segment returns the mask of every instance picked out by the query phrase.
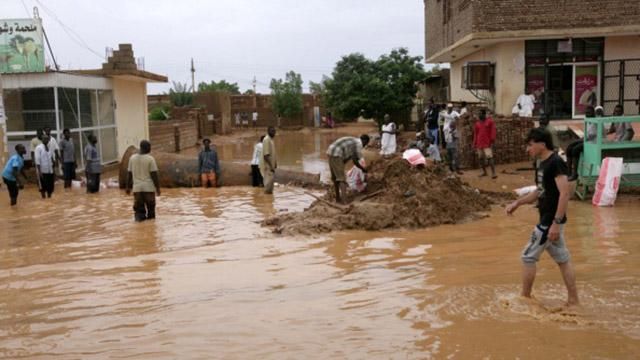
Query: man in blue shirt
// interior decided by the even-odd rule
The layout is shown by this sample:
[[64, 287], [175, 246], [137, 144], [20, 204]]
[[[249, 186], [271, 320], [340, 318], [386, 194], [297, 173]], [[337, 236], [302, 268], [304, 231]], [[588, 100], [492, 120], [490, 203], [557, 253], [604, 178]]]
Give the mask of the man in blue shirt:
[[23, 178], [26, 178], [23, 167], [24, 167], [24, 161], [23, 157], [26, 153], [25, 147], [21, 144], [17, 144], [15, 147], [16, 154], [10, 157], [2, 173], [3, 181], [7, 186], [10, 196], [11, 206], [16, 206], [19, 189], [23, 188], [22, 184], [18, 179], [18, 173], [22, 174]]
[[205, 188], [210, 186], [215, 188], [217, 185], [217, 178], [219, 178], [220, 171], [220, 167], [218, 158], [216, 150], [210, 147], [211, 141], [207, 138], [203, 140], [204, 149], [200, 152], [198, 161], [199, 167], [199, 171], [201, 178], [201, 185]]

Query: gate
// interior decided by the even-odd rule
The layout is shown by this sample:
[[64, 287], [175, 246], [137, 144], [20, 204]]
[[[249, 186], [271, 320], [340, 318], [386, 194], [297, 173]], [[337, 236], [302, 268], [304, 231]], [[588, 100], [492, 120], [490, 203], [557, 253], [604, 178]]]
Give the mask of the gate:
[[604, 61], [603, 92], [603, 100], [602, 104], [606, 114], [612, 114], [614, 108], [618, 103], [623, 105], [625, 115], [635, 115], [640, 114], [640, 59], [626, 59], [624, 60], [614, 60]]

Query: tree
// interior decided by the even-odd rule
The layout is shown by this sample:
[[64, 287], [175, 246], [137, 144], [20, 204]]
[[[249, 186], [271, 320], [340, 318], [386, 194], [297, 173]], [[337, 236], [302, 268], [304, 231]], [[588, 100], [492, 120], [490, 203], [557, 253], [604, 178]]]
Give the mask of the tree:
[[411, 57], [406, 48], [394, 49], [390, 54], [381, 56], [377, 61], [373, 61], [358, 53], [351, 54], [343, 57], [336, 65], [332, 73], [332, 77], [322, 81], [326, 90], [324, 98], [327, 105], [338, 117], [347, 118], [356, 118], [360, 115], [381, 120], [386, 113], [394, 115], [408, 114], [413, 105], [413, 100], [417, 91], [416, 83], [424, 78], [426, 74], [421, 63], [421, 57]]
[[218, 82], [212, 80], [210, 83], [202, 82], [198, 84], [198, 92], [227, 92], [231, 94], [236, 95], [240, 94], [240, 90], [237, 83], [229, 83], [224, 80], [221, 80]]
[[303, 112], [302, 86], [303, 82], [300, 74], [291, 71], [286, 74], [285, 80], [279, 79], [272, 79], [270, 85], [272, 97], [272, 108], [274, 112], [280, 116], [287, 118], [295, 117]]
[[254, 91], [252, 89], [248, 89], [242, 94], [245, 95], [255, 95]]
[[192, 105], [193, 101], [193, 93], [187, 89], [189, 89], [186, 83], [172, 82], [172, 87], [169, 92], [170, 101], [173, 106], [178, 107]]

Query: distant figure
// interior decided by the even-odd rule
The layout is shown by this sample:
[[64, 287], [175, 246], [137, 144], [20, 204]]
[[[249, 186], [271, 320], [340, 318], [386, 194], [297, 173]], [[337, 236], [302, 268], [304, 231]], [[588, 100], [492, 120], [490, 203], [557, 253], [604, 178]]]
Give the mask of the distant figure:
[[[568, 169], [569, 169], [568, 176], [568, 181], [572, 182], [577, 180], [579, 176], [578, 172], [579, 160], [584, 150], [584, 145], [585, 139], [580, 138], [567, 146], [566, 152]], [[589, 124], [587, 127], [586, 141], [593, 142], [597, 139], [597, 124]], [[589, 119], [595, 117], [595, 109], [591, 106], [587, 106], [585, 109], [585, 118]]]
[[435, 144], [430, 136], [427, 136], [425, 140], [427, 145], [426, 153], [426, 157], [435, 163], [438, 163], [442, 161], [440, 151], [438, 145]]
[[331, 112], [327, 112], [326, 119], [326, 123], [328, 128], [334, 128], [335, 124], [333, 117]]
[[557, 132], [554, 126], [550, 124], [550, 118], [549, 114], [541, 114], [539, 120], [539, 127], [544, 129], [550, 133], [551, 135], [554, 146], [554, 151], [558, 151], [559, 149], [559, 140], [557, 134]]
[[217, 186], [217, 180], [220, 174], [220, 166], [216, 150], [210, 147], [211, 141], [206, 137], [203, 141], [204, 149], [200, 153], [198, 158], [199, 172], [201, 179], [201, 184], [204, 188]]
[[396, 123], [392, 122], [390, 117], [387, 113], [384, 117], [383, 124], [381, 128], [381, 148], [380, 155], [386, 156], [393, 155], [396, 151], [397, 144], [396, 143]]
[[238, 128], [241, 126], [241, 117], [240, 113], [235, 113], [235, 127]]
[[43, 129], [39, 128], [36, 131], [36, 136], [30, 140], [30, 157], [31, 161], [35, 164], [35, 150], [38, 145], [42, 144]]
[[448, 103], [447, 106], [446, 111], [443, 112], [439, 115], [442, 119], [442, 134], [444, 138], [444, 142], [446, 146], [446, 137], [444, 136], [449, 127], [449, 125], [453, 122], [457, 121], [457, 119], [461, 116], [458, 112], [454, 110], [453, 105], [452, 103]]
[[242, 114], [242, 127], [248, 128], [249, 126], [248, 113], [244, 112]]
[[128, 168], [128, 175], [126, 189], [127, 195], [130, 195], [133, 188], [134, 199], [134, 203], [133, 207], [135, 215], [135, 221], [138, 222], [155, 218], [156, 197], [161, 195], [158, 173], [158, 168], [155, 159], [149, 154], [151, 150], [151, 143], [145, 139], [140, 142], [140, 148], [139, 153], [134, 155], [129, 159]]
[[260, 172], [263, 178], [265, 194], [273, 194], [274, 180], [275, 171], [277, 168], [277, 155], [275, 145], [273, 140], [276, 135], [276, 129], [272, 126], [268, 126], [268, 135], [264, 137], [262, 144], [262, 156], [259, 164]]
[[447, 154], [447, 158], [449, 165], [450, 171], [458, 174], [462, 176], [462, 172], [459, 169], [458, 150], [459, 136], [457, 128], [457, 121], [453, 120], [445, 130], [445, 138]]
[[346, 202], [347, 188], [345, 169], [345, 165], [349, 160], [353, 161], [354, 165], [365, 173], [368, 171], [360, 163], [363, 148], [367, 146], [370, 140], [369, 135], [363, 134], [358, 138], [349, 136], [340, 138], [333, 142], [328, 148], [326, 153], [329, 157], [329, 165], [331, 173], [331, 177], [334, 184], [336, 198], [336, 202], [341, 203]]
[[258, 119], [259, 114], [258, 114], [257, 110], [254, 110], [253, 114], [252, 112], [252, 124], [255, 129], [257, 127]]
[[[631, 141], [635, 134], [635, 132], [630, 122], [620, 122], [618, 123], [612, 123], [610, 128], [609, 133], [614, 133], [614, 141], [618, 142], [625, 141]], [[615, 106], [614, 111], [612, 116], [624, 116], [623, 111], [623, 106], [619, 104]]]
[[428, 107], [424, 114], [425, 128], [425, 132], [427, 137], [431, 137], [433, 143], [437, 145], [439, 144], [438, 140], [439, 124], [438, 126], [439, 114], [439, 109], [434, 103], [433, 99], [430, 99], [428, 103]]
[[37, 174], [39, 178], [39, 184], [41, 196], [44, 200], [46, 194], [46, 198], [51, 198], [51, 196], [54, 191], [54, 183], [55, 179], [54, 170], [56, 165], [55, 162], [55, 153], [49, 145], [50, 138], [46, 135], [42, 135], [42, 144], [38, 145], [35, 150], [35, 161]]
[[535, 106], [535, 96], [531, 95], [529, 90], [525, 88], [525, 93], [519, 96], [514, 107], [512, 111], [513, 113], [517, 113], [520, 117], [531, 117]]
[[262, 141], [263, 143], [265, 137], [264, 135], [260, 137], [260, 140], [254, 146], [253, 155], [251, 163], [252, 185], [254, 187], [260, 187], [264, 186], [263, 178], [260, 172], [260, 160], [262, 157], [263, 150], [263, 146]]
[[540, 163], [536, 170], [536, 179], [537, 190], [530, 193], [510, 204], [506, 209], [507, 215], [512, 215], [520, 206], [537, 202], [537, 206], [539, 213], [539, 223], [535, 226], [528, 243], [522, 252], [521, 259], [523, 263], [522, 284], [522, 297], [531, 298], [532, 289], [536, 274], [536, 265], [541, 255], [545, 250], [559, 266], [568, 294], [567, 306], [573, 306], [579, 304], [574, 271], [570, 259], [570, 254], [566, 246], [563, 232], [567, 219], [566, 215], [570, 196], [570, 189], [567, 177], [568, 171], [567, 166], [560, 156], [553, 151], [553, 146], [550, 134], [543, 129], [535, 128], [530, 131], [527, 140], [527, 150], [530, 156], [540, 159]]
[[3, 181], [6, 185], [9, 193], [11, 206], [16, 206], [19, 192], [19, 189], [23, 189], [23, 184], [18, 179], [19, 172], [25, 180], [26, 178], [24, 171], [24, 160], [23, 158], [26, 153], [25, 147], [21, 144], [17, 144], [15, 147], [16, 154], [12, 155], [9, 159], [4, 168], [2, 174]]
[[479, 119], [474, 126], [473, 143], [482, 168], [482, 173], [478, 176], [487, 176], [486, 167], [488, 165], [490, 166], [492, 173], [492, 178], [496, 180], [497, 176], [495, 169], [495, 164], [493, 156], [494, 156], [492, 146], [494, 145], [496, 138], [496, 127], [494, 122], [491, 117], [487, 117], [486, 110], [482, 109], [479, 114]]
[[91, 133], [87, 138], [88, 142], [84, 149], [86, 182], [87, 193], [96, 193], [100, 191], [101, 161], [99, 153], [96, 147], [97, 141], [97, 137]]
[[54, 152], [55, 156], [56, 164], [61, 160], [59, 150], [59, 146], [56, 137], [52, 136], [51, 133], [51, 128], [46, 126], [43, 130], [45, 135], [49, 136], [49, 146]]
[[417, 149], [421, 152], [423, 156], [426, 156], [427, 152], [426, 151], [428, 146], [426, 141], [426, 137], [423, 131], [416, 133], [416, 137], [414, 141], [409, 144], [409, 148], [412, 148]]
[[72, 180], [75, 180], [76, 174], [77, 164], [75, 154], [75, 145], [71, 136], [69, 129], [63, 129], [63, 138], [60, 142], [60, 156], [62, 161], [62, 165], [64, 182], [64, 188], [70, 188], [72, 185]]
[[467, 113], [468, 111], [467, 106], [467, 102], [462, 100], [460, 109], [459, 114], [461, 116]]

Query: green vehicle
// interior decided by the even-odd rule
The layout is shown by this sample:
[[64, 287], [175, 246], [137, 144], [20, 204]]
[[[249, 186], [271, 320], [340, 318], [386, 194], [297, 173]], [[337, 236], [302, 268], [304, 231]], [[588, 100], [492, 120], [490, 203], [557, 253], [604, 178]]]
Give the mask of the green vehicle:
[[612, 124], [625, 122], [632, 123], [640, 123], [640, 116], [621, 116], [619, 117], [610, 117], [586, 118], [584, 122], [585, 135], [590, 124], [595, 124], [597, 127], [597, 135], [594, 141], [587, 141], [585, 136], [584, 143], [584, 150], [579, 163], [578, 172], [579, 176], [577, 181], [576, 194], [580, 199], [584, 200], [588, 195], [590, 190], [594, 190], [599, 174], [602, 160], [607, 157], [622, 157], [624, 165], [620, 186], [640, 186], [640, 140], [637, 139], [629, 141], [613, 141], [609, 140], [604, 136], [605, 132], [605, 123], [608, 127]]

